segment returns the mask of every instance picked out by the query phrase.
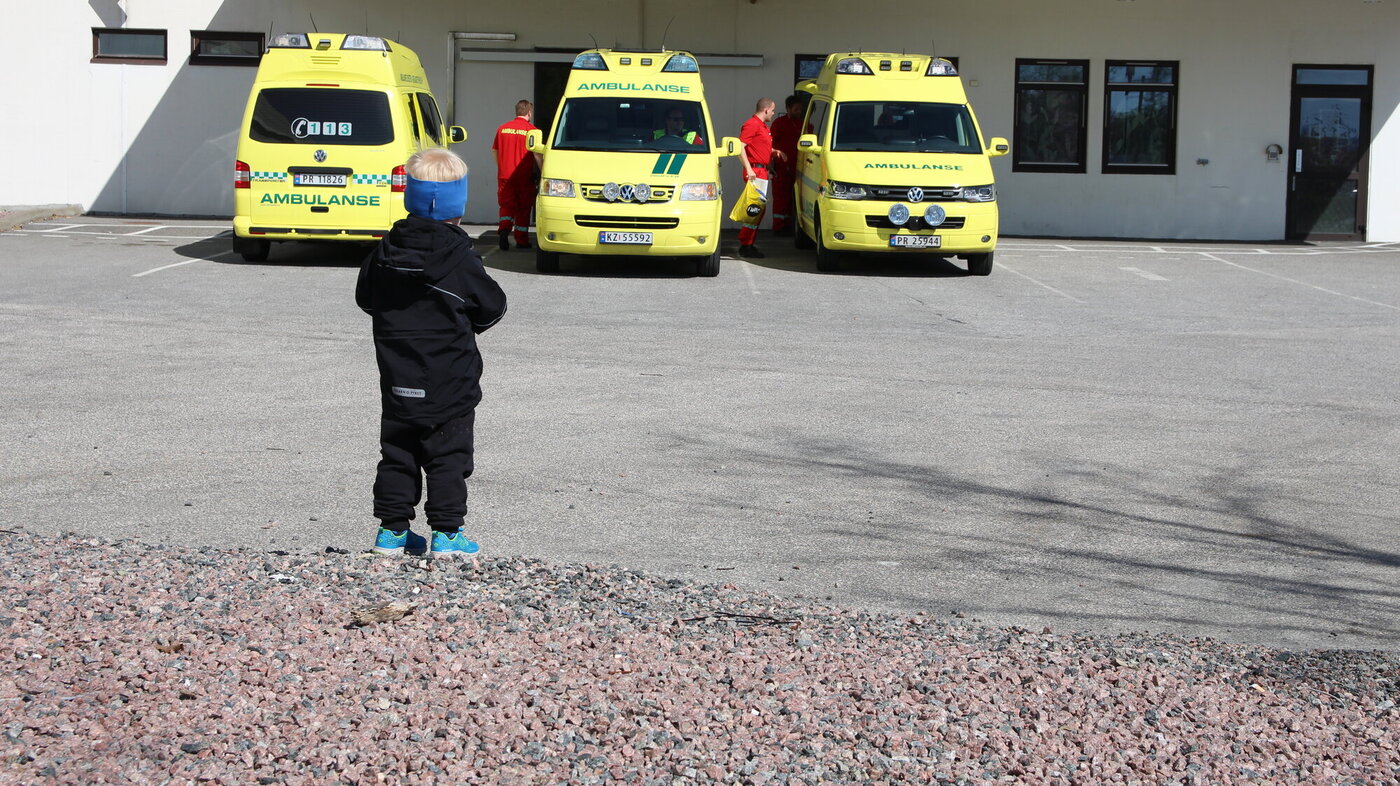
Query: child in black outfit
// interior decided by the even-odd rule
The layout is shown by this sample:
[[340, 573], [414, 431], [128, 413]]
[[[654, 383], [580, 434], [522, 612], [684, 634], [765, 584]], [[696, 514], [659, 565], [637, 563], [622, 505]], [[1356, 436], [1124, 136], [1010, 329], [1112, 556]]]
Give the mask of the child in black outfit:
[[[467, 233], [458, 225], [467, 201], [467, 164], [446, 149], [430, 149], [414, 155], [406, 164], [405, 205], [410, 215], [398, 221], [364, 262], [356, 286], [356, 303], [372, 317], [382, 399], [381, 454], [373, 489], [375, 517], [381, 521], [373, 551], [394, 556], [427, 548], [430, 556], [468, 557], [478, 552], [479, 546], [460, 532], [467, 509], [466, 478], [472, 474], [474, 409], [481, 399], [482, 362], [474, 336], [494, 326], [506, 312], [506, 296], [487, 272]], [[425, 514], [433, 535], [429, 544], [408, 529], [422, 495], [424, 474], [428, 483]]]

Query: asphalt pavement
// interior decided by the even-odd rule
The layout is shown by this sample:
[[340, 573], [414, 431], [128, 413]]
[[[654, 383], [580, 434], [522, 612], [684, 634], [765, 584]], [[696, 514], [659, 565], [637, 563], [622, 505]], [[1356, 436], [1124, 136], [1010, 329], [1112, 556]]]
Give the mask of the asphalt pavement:
[[[811, 254], [763, 233], [764, 260], [724, 259], [719, 278], [694, 278], [690, 263], [565, 257], [560, 275], [537, 275], [532, 253], [481, 242], [487, 265], [511, 297], [508, 317], [480, 339], [486, 363], [468, 531], [488, 552], [607, 564], [894, 611], [1060, 630], [1165, 631], [1286, 647], [1400, 648], [1400, 244], [1245, 244], [1003, 239], [991, 277], [966, 276], [960, 263], [906, 255], [850, 259], [839, 273], [817, 273]], [[370, 486], [377, 457], [378, 397], [368, 318], [352, 302], [359, 251], [325, 246], [276, 246], [268, 263], [248, 264], [229, 252], [228, 222], [78, 217], [36, 221], [0, 235], [0, 527], [171, 543], [274, 550], [367, 549], [371, 539]]]

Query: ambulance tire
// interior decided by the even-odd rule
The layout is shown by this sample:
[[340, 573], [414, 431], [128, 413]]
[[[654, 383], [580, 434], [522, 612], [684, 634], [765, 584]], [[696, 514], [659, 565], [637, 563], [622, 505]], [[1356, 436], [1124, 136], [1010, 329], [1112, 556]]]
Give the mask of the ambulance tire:
[[819, 272], [835, 272], [839, 266], [839, 254], [826, 246], [823, 240], [823, 233], [819, 214], [815, 214], [813, 225], [815, 235], [816, 257], [816, 266]]
[[696, 272], [698, 277], [714, 277], [718, 275], [720, 268], [720, 264], [721, 254], [718, 245], [716, 249], [712, 254], [698, 259], [696, 265]]
[[965, 256], [969, 274], [977, 276], [988, 276], [992, 271], [994, 263], [994, 252], [979, 254], [971, 254]]
[[795, 249], [804, 251], [811, 250], [816, 246], [811, 237], [807, 235], [802, 226], [800, 221], [797, 221], [793, 235]]
[[235, 237], [233, 239], [233, 251], [237, 253], [247, 262], [262, 262], [268, 259], [272, 242], [265, 239]]
[[557, 252], [551, 252], [537, 246], [536, 249], [536, 268], [539, 273], [553, 274], [559, 272], [560, 254]]

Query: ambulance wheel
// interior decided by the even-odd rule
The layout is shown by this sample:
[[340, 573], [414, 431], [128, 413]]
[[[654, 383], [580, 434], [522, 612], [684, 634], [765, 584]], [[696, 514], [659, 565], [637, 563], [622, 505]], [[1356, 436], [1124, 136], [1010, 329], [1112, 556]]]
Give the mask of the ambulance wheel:
[[721, 254], [718, 245], [716, 249], [712, 254], [699, 258], [696, 265], [696, 272], [699, 277], [714, 277], [718, 275], [720, 268], [720, 262]]
[[560, 254], [557, 252], [551, 252], [537, 246], [536, 249], [536, 266], [537, 272], [550, 274], [557, 273], [559, 269]]
[[815, 245], [812, 239], [805, 232], [799, 220], [794, 229], [793, 235], [795, 248], [804, 251], [813, 249]]
[[814, 218], [813, 226], [815, 235], [816, 259], [816, 268], [822, 272], [832, 272], [837, 270], [839, 265], [839, 254], [826, 246], [823, 239], [823, 233], [819, 213]]
[[233, 236], [233, 251], [241, 255], [246, 262], [262, 262], [267, 260], [270, 252], [271, 241], [265, 239], [247, 238]]
[[968, 271], [970, 275], [983, 276], [991, 275], [994, 263], [994, 252], [987, 253], [966, 255]]

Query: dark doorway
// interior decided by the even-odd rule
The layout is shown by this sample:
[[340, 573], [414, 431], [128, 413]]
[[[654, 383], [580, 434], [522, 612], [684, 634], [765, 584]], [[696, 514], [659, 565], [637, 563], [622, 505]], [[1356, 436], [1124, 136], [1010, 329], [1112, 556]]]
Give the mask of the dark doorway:
[[1293, 69], [1287, 221], [1289, 239], [1365, 239], [1366, 225], [1367, 168], [1371, 126], [1373, 68], [1369, 66], [1295, 65]]
[[537, 61], [534, 65], [534, 91], [535, 112], [534, 125], [543, 130], [547, 138], [552, 128], [552, 123], [565, 89], [572, 66], [572, 62], [545, 62]]

